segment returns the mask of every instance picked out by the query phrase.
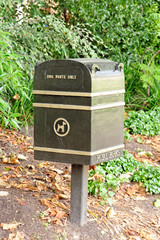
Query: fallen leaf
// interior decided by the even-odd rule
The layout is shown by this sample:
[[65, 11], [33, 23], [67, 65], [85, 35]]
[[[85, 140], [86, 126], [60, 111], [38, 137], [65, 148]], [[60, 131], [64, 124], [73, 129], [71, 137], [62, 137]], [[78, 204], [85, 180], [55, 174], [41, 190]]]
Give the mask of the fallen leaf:
[[63, 180], [62, 179], [61, 176], [57, 173], [55, 177], [56, 182], [59, 183]]
[[106, 216], [107, 218], [111, 218], [115, 217], [116, 213], [113, 208], [114, 207], [109, 207], [107, 211], [106, 212]]
[[63, 194], [59, 194], [58, 197], [64, 199], [68, 199], [70, 197], [67, 195]]
[[53, 209], [54, 207], [50, 200], [44, 199], [40, 199], [41, 204], [47, 206], [48, 208]]
[[17, 198], [18, 203], [23, 206], [27, 205], [27, 201], [26, 203], [25, 199], [19, 199]]
[[64, 189], [60, 186], [61, 185], [56, 183], [56, 182], [53, 182], [52, 185], [56, 187], [55, 188], [59, 191], [63, 191]]
[[58, 212], [54, 209], [51, 209], [50, 215], [48, 216], [53, 217], [55, 217], [57, 213]]
[[53, 223], [57, 225], [61, 225], [61, 223], [60, 219], [53, 219]]
[[129, 229], [128, 227], [127, 232], [128, 234], [133, 236], [138, 234], [138, 232], [133, 229]]
[[62, 218], [67, 216], [67, 214], [66, 213], [62, 211], [58, 211], [55, 217], [55, 219], [62, 219]]
[[1, 177], [0, 180], [0, 187], [7, 187], [8, 185]]
[[154, 205], [156, 208], [160, 207], [160, 199], [156, 199], [154, 203]]
[[0, 225], [3, 229], [4, 230], [11, 230], [15, 229], [20, 225], [23, 223], [8, 223], [10, 224], [5, 223], [1, 223]]
[[144, 140], [140, 137], [138, 137], [136, 141], [141, 144], [145, 143], [144, 142]]
[[47, 190], [47, 186], [43, 183], [45, 182], [40, 181], [36, 181], [36, 185], [39, 191], [46, 191]]
[[54, 167], [54, 165], [49, 168], [50, 169], [55, 172], [61, 175], [62, 173], [63, 175], [63, 171]]
[[48, 166], [48, 162], [41, 162], [43, 163], [39, 163], [38, 166], [39, 168], [43, 168], [47, 166]]
[[2, 159], [2, 163], [5, 164], [20, 164], [20, 163], [17, 157], [14, 157], [13, 156], [6, 158], [6, 157]]
[[8, 240], [25, 240], [25, 236], [22, 232], [18, 232], [16, 233], [10, 233], [9, 236]]
[[17, 156], [19, 160], [27, 160], [27, 157], [21, 154], [18, 154]]
[[156, 239], [154, 234], [152, 234], [143, 230], [141, 230], [140, 235], [142, 237], [147, 240], [155, 240]]
[[0, 191], [0, 197], [8, 196], [10, 194], [6, 191]]
[[33, 186], [32, 184], [28, 182], [29, 183], [17, 183], [13, 181], [9, 183], [11, 184], [10, 185], [13, 187], [17, 188], [18, 189], [22, 189], [26, 191], [38, 191], [37, 187]]
[[139, 201], [147, 200], [147, 198], [143, 196], [134, 196], [133, 199]]
[[65, 210], [68, 210], [68, 206], [67, 208], [66, 205], [58, 201], [56, 201], [58, 200], [54, 198], [52, 201], [52, 202], [61, 208]]
[[27, 167], [29, 170], [35, 170], [35, 166], [33, 165], [28, 164]]
[[137, 187], [135, 186], [136, 187], [131, 187], [127, 189], [127, 194], [130, 196], [135, 195], [137, 191]]

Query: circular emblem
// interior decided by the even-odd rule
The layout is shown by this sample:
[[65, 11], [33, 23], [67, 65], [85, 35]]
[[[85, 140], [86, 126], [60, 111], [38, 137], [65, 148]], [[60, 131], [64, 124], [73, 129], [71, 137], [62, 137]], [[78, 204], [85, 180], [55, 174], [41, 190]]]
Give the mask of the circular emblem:
[[53, 127], [54, 131], [56, 134], [57, 135], [61, 137], [62, 137], [66, 136], [69, 132], [70, 128], [70, 126], [67, 120], [63, 118], [59, 118], [55, 120]]

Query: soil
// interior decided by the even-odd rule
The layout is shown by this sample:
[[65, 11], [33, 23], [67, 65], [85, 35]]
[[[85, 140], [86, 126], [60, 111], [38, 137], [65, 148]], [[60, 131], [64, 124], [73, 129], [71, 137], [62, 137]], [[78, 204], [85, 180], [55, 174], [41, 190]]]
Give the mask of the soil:
[[[101, 205], [101, 199], [92, 196], [88, 196], [88, 204], [87, 223], [81, 227], [71, 224], [69, 220], [70, 208], [70, 190], [71, 168], [70, 164], [51, 163], [34, 160], [33, 153], [33, 127], [29, 127], [29, 137], [26, 137], [25, 128], [19, 132], [0, 129], [0, 147], [1, 151], [0, 178], [0, 240], [38, 240], [54, 240], [98, 240], [139, 240], [143, 239], [154, 240], [160, 240], [160, 208], [156, 208], [153, 203], [156, 199], [160, 199], [160, 194], [156, 195], [151, 195], [145, 191], [145, 188], [137, 183], [123, 183], [113, 198], [113, 204], [111, 207], [109, 204]], [[160, 152], [159, 147], [160, 141], [160, 137], [151, 138], [143, 137], [143, 143], [139, 143], [140, 136], [132, 136], [132, 141], [125, 141], [125, 148], [135, 156], [140, 161], [148, 162], [157, 167], [160, 163]], [[137, 154], [143, 150], [146, 152], [152, 152], [153, 155], [146, 157]], [[27, 158], [18, 162], [17, 153]], [[7, 163], [9, 158], [12, 163]]]

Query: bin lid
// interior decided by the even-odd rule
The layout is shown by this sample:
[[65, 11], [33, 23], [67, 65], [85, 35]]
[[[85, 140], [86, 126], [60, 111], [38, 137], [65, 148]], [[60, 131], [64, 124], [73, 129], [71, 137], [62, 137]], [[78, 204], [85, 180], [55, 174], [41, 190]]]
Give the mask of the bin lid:
[[84, 59], [78, 58], [80, 59], [74, 59], [56, 60], [46, 61], [42, 63], [38, 63], [35, 68], [34, 83], [34, 90], [53, 91], [86, 92], [92, 92], [92, 82], [93, 76], [99, 75], [104, 77], [114, 72], [120, 74], [121, 72], [121, 67], [117, 63], [110, 60], [98, 59], [88, 59], [82, 58]]

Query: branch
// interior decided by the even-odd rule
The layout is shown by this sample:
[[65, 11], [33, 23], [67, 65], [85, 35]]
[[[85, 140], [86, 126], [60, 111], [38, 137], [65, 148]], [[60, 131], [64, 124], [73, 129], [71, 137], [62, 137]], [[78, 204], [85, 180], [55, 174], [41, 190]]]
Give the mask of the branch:
[[148, 64], [148, 69], [153, 59], [156, 55], [160, 54], [160, 50], [158, 50], [158, 51], [154, 53], [154, 54], [151, 58]]
[[140, 58], [140, 63], [144, 62], [143, 61], [144, 56], [147, 50], [148, 50], [152, 52], [156, 52], [155, 51], [147, 47], [143, 53], [141, 59]]

